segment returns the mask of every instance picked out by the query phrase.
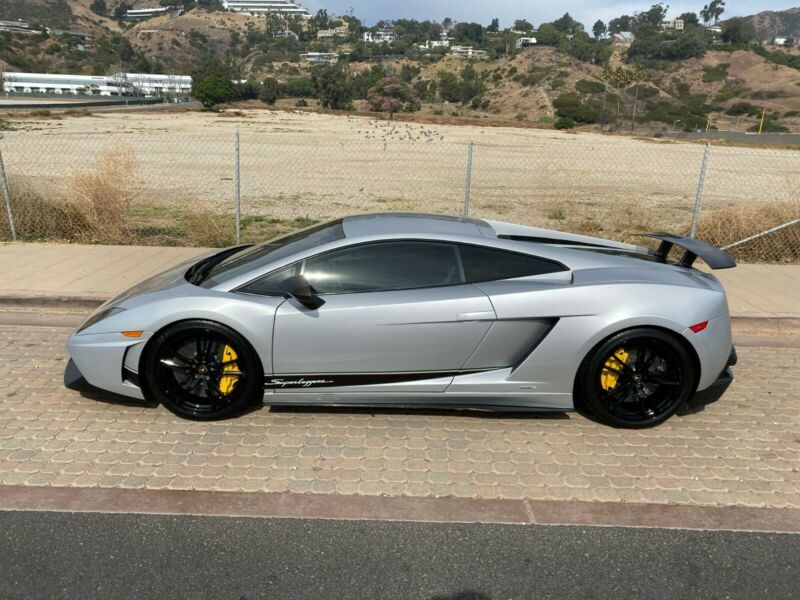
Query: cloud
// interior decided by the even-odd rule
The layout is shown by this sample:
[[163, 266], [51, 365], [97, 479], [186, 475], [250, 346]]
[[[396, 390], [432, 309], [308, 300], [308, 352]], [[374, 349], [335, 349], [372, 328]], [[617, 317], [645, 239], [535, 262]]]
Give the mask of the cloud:
[[[439, 21], [448, 16], [459, 21], [474, 21], [487, 24], [495, 17], [500, 18], [502, 26], [510, 26], [516, 18], [524, 18], [536, 25], [553, 20], [567, 12], [580, 21], [589, 29], [598, 18], [607, 21], [622, 14], [629, 14], [649, 8], [654, 2], [650, 0], [640, 2], [615, 0], [599, 3], [595, 0], [563, 0], [559, 2], [536, 0], [458, 0], [346, 0], [299, 0], [312, 11], [325, 7], [330, 13], [340, 15], [352, 8], [356, 16], [370, 25], [381, 19], [413, 18], [419, 20], [429, 19]], [[782, 10], [796, 6], [798, 0], [727, 0], [725, 17], [747, 15], [767, 10]], [[676, 2], [664, 2], [670, 6], [670, 15], [675, 16], [688, 11], [699, 12], [708, 0], [689, 1], [681, 0]]]

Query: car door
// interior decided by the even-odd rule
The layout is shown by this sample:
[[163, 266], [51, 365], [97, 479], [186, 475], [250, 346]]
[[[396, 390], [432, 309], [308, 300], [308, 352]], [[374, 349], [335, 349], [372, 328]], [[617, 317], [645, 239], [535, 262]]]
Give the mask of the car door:
[[474, 285], [466, 284], [458, 250], [454, 244], [424, 241], [402, 240], [361, 244], [340, 249], [303, 261], [302, 273], [325, 302], [320, 308], [311, 311], [294, 299], [288, 299], [277, 309], [273, 338], [273, 375], [266, 383], [277, 391], [319, 392], [366, 391], [437, 392], [445, 389], [467, 361], [488, 331], [495, 314], [487, 295]]

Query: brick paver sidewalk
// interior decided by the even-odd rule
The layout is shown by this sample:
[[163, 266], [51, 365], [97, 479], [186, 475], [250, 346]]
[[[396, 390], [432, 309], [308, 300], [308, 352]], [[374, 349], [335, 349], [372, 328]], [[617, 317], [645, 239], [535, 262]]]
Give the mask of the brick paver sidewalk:
[[449, 412], [314, 410], [259, 410], [235, 420], [219, 423], [196, 423], [178, 419], [164, 409], [116, 405], [84, 398], [63, 388], [66, 328], [0, 326], [4, 343], [0, 348], [0, 485], [99, 487], [244, 491], [273, 491], [426, 497], [513, 498], [800, 508], [800, 370], [800, 348], [741, 347], [736, 381], [723, 399], [702, 413], [675, 418], [659, 428], [641, 431], [614, 430], [575, 414], [548, 416], [461, 414]]

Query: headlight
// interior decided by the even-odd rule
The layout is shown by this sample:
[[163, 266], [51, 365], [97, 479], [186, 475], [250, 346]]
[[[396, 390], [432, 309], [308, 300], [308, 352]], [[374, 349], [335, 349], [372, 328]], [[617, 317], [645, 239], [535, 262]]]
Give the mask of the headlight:
[[79, 333], [93, 325], [107, 318], [124, 311], [124, 308], [112, 306], [112, 307], [105, 308], [97, 311], [88, 317], [79, 327], [75, 333]]

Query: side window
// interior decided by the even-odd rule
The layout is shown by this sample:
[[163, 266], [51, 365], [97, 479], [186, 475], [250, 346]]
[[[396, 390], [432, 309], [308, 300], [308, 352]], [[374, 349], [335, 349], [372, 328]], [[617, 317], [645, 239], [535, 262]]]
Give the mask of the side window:
[[524, 254], [491, 248], [465, 245], [461, 245], [460, 248], [466, 279], [470, 283], [514, 278], [539, 275], [565, 271], [565, 267], [558, 263]]
[[247, 293], [270, 296], [283, 296], [284, 294], [280, 287], [280, 283], [289, 278], [298, 274], [302, 263], [298, 263], [269, 274], [251, 283], [240, 291]]
[[341, 249], [307, 260], [304, 275], [318, 294], [337, 294], [410, 289], [451, 285], [465, 283], [456, 245], [443, 243], [412, 242], [380, 242]]

